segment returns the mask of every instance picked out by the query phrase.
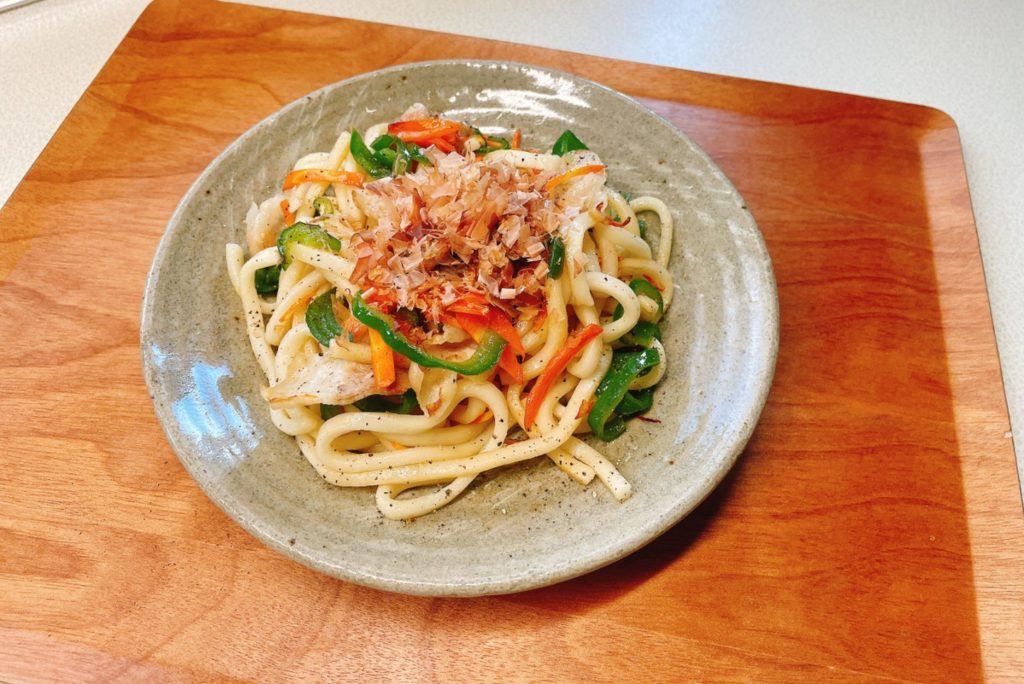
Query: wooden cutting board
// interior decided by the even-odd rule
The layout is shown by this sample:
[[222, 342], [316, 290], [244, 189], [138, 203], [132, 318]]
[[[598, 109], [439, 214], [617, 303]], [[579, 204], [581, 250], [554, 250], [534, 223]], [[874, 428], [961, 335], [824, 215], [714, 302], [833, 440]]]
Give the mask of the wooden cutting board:
[[[210, 2], [158, 0], [147, 9], [54, 137], [0, 216], [0, 681], [212, 680], [793, 680], [966, 682], [1024, 676], [1024, 522], [987, 298], [957, 132], [947, 115], [927, 108], [401, 28]], [[753, 440], [728, 480], [691, 517], [633, 556], [575, 581], [519, 595], [471, 600], [426, 599], [382, 593], [321, 576], [263, 547], [217, 509], [190, 480], [165, 441], [143, 384], [138, 347], [139, 310], [148, 265], [175, 204], [202, 169], [239, 134], [295, 97], [351, 75], [404, 62], [453, 57], [512, 59], [573, 72], [635, 96], [693, 137], [735, 181], [766, 236], [780, 288], [781, 348], [773, 392]]]

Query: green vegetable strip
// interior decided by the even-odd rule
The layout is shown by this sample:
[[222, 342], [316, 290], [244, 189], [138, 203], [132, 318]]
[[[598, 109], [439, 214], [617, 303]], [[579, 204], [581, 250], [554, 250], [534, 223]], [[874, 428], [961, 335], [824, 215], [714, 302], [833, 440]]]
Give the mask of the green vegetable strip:
[[297, 243], [322, 250], [337, 252], [342, 248], [339, 240], [316, 225], [299, 222], [283, 230], [279, 236], [277, 244], [279, 253], [283, 258], [282, 266], [286, 268], [290, 265], [292, 258], [290, 246]]
[[404, 415], [409, 415], [419, 405], [414, 391], [409, 389], [399, 397], [391, 395], [372, 395], [352, 403], [363, 412], [389, 412]]
[[596, 400], [587, 418], [589, 426], [596, 437], [604, 441], [610, 441], [620, 436], [625, 429], [625, 420], [614, 412], [625, 396], [631, 383], [644, 372], [659, 364], [660, 358], [657, 349], [653, 347], [639, 351], [616, 352], [609, 370], [599, 385], [596, 394]]
[[330, 198], [325, 196], [321, 196], [313, 199], [313, 205], [315, 216], [327, 216], [332, 214], [335, 212], [335, 208], [334, 204]]
[[660, 328], [657, 324], [641, 320], [636, 324], [632, 330], [620, 338], [623, 343], [627, 345], [632, 345], [645, 347], [649, 347], [655, 339], [662, 340]]
[[629, 283], [629, 287], [638, 295], [642, 295], [651, 299], [656, 303], [658, 312], [656, 320], [660, 320], [664, 314], [664, 305], [663, 298], [660, 291], [653, 284], [646, 280], [641, 278], [635, 278]]
[[647, 388], [647, 389], [636, 391], [627, 391], [623, 398], [615, 409], [615, 413], [622, 418], [629, 418], [649, 411], [653, 404], [654, 388]]
[[418, 399], [414, 390], [410, 389], [401, 395], [401, 402], [394, 412], [404, 415], [411, 414], [419, 405]]
[[[482, 136], [485, 141], [484, 145], [475, 151], [476, 154], [485, 155], [499, 150], [510, 149], [511, 146], [509, 141], [505, 138], [493, 136]], [[487, 144], [488, 141], [498, 142], [499, 146], [497, 147], [492, 147]]]
[[350, 147], [350, 151], [354, 159], [365, 172], [375, 178], [380, 178], [388, 175], [392, 172], [390, 165], [386, 163], [369, 148], [366, 145], [358, 131], [352, 129], [351, 134]]
[[[638, 278], [633, 280], [628, 284], [635, 294], [646, 296], [651, 299], [656, 303], [658, 311], [657, 316], [657, 320], [662, 319], [664, 312], [664, 305], [663, 298], [659, 290], [655, 286], [645, 279]], [[624, 310], [621, 304], [617, 304], [613, 314], [613, 320], [618, 320], [624, 314]], [[657, 339], [661, 340], [660, 329], [657, 335]]]
[[254, 276], [255, 285], [257, 293], [265, 295], [268, 294], [275, 294], [278, 290], [281, 267], [279, 264], [274, 266], [270, 266], [256, 270]]
[[549, 255], [548, 260], [548, 271], [551, 278], [558, 279], [562, 274], [564, 263], [564, 254], [565, 248], [562, 238], [556, 235], [551, 237], [548, 242]]
[[336, 289], [331, 289], [312, 300], [306, 310], [305, 321], [312, 335], [324, 346], [329, 346], [334, 337], [341, 335], [343, 331], [335, 316], [333, 309], [333, 299]]
[[397, 404], [391, 402], [383, 395], [371, 395], [352, 403], [361, 411], [368, 412], [387, 412], [396, 408]]
[[[352, 402], [358, 409], [365, 412], [388, 412], [403, 415], [410, 415], [418, 406], [418, 401], [414, 391], [410, 389], [398, 397], [391, 395], [371, 395], [363, 399]], [[322, 420], [327, 420], [341, 413], [343, 406], [320, 404], [320, 413]]]
[[397, 137], [389, 134], [384, 134], [375, 139], [371, 146], [370, 146], [374, 152], [381, 152], [390, 147], [395, 143], [400, 141]]
[[585, 150], [589, 149], [585, 144], [576, 137], [571, 130], [566, 130], [555, 142], [552, 149], [552, 155], [561, 156], [571, 151], [578, 150]]
[[320, 404], [320, 416], [322, 420], [326, 421], [341, 413], [343, 407], [335, 405], [324, 404]]
[[393, 164], [398, 155], [403, 155], [410, 161], [415, 161], [428, 165], [432, 164], [423, 153], [422, 148], [415, 143], [405, 143], [398, 137], [387, 134], [377, 138], [371, 146], [378, 158], [388, 164]]
[[464, 361], [451, 361], [435, 357], [412, 344], [396, 329], [390, 317], [369, 307], [358, 293], [353, 300], [352, 311], [357, 320], [379, 333], [384, 341], [396, 352], [424, 367], [448, 369], [464, 375], [477, 375], [487, 372], [497, 364], [507, 343], [499, 334], [492, 330], [487, 330], [473, 356]]
[[647, 224], [646, 220], [642, 218], [637, 218], [638, 226], [638, 230], [641, 238], [646, 240], [647, 236]]

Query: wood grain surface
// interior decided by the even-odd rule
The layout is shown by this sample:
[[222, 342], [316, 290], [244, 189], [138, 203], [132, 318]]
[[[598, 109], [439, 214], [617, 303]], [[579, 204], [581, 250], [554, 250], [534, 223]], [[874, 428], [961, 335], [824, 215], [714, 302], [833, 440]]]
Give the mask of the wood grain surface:
[[[1024, 676], [1024, 522], [1000, 374], [957, 132], [949, 117], [926, 108], [393, 27], [210, 2], [159, 0], [149, 7], [53, 138], [0, 217], [0, 681], [402, 680], [1011, 681]], [[139, 357], [139, 312], [147, 269], [168, 217], [195, 176], [237, 135], [290, 100], [343, 77], [398, 63], [450, 57], [513, 59], [571, 71], [636, 96], [697, 140], [734, 180], [764, 232], [774, 261], [782, 311], [780, 354], [771, 398], [752, 442], [728, 479], [697, 512], [639, 553], [581, 579], [524, 594], [473, 600], [425, 599], [382, 593], [322, 576], [262, 547], [216, 508], [187, 476], [164, 439], [144, 388]]]

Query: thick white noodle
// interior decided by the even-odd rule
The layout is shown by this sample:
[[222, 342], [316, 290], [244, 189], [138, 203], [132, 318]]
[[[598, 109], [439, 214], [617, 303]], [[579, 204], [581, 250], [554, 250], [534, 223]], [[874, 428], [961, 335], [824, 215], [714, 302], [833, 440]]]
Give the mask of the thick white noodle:
[[662, 200], [649, 196], [637, 197], [629, 203], [634, 212], [651, 211], [657, 213], [660, 223], [660, 237], [658, 246], [657, 263], [663, 268], [667, 268], [670, 258], [674, 229], [673, 219], [670, 210]]

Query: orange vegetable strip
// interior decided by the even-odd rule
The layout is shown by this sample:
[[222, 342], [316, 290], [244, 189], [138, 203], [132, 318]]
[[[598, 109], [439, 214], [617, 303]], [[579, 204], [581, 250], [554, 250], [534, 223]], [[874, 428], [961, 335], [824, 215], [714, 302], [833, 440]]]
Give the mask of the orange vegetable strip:
[[509, 345], [505, 347], [499, 360], [498, 367], [510, 376], [512, 381], [517, 384], [523, 384], [524, 378], [522, 367], [514, 352]]
[[595, 164], [577, 167], [552, 178], [546, 183], [545, 188], [549, 192], [558, 185], [566, 181], [579, 176], [603, 171], [606, 167], [603, 165]]
[[459, 122], [441, 119], [422, 119], [413, 121], [401, 122], [396, 122], [389, 125], [388, 130], [390, 134], [395, 135], [405, 142], [419, 142], [433, 138], [446, 137], [459, 132], [463, 125]]
[[393, 135], [401, 133], [408, 133], [430, 131], [434, 132], [454, 127], [457, 128], [461, 126], [460, 122], [434, 117], [428, 117], [419, 119], [403, 121], [398, 121], [390, 123], [388, 127], [388, 132]]
[[511, 149], [519, 149], [521, 142], [521, 129], [517, 128], [514, 132], [511, 142]]
[[[522, 344], [516, 331], [500, 312], [492, 310], [490, 318], [461, 312], [454, 312], [454, 322], [479, 343], [487, 329], [492, 329], [504, 338], [508, 343], [502, 353], [497, 366], [508, 374], [513, 382], [520, 384], [524, 381], [521, 365], [513, 348], [513, 341], [506, 336], [506, 332], [491, 324], [495, 315], [503, 319], [517, 345], [522, 349]], [[525, 353], [524, 350], [518, 353]]]
[[413, 142], [423, 145], [428, 142], [451, 137], [457, 134], [460, 128], [460, 124], [454, 124], [450, 127], [432, 130], [402, 132], [394, 133], [398, 138], [404, 142]]
[[525, 349], [523, 346], [520, 336], [511, 322], [501, 311], [492, 308], [488, 316], [488, 326], [504, 338], [508, 344], [508, 348], [515, 354], [525, 354]]
[[286, 225], [292, 225], [295, 221], [295, 214], [290, 211], [289, 205], [289, 201], [286, 199], [281, 201], [279, 205], [283, 212]]
[[478, 343], [482, 340], [483, 336], [487, 329], [487, 319], [481, 316], [466, 313], [459, 311], [455, 311], [454, 316], [456, 324], [460, 327]]
[[539, 410], [541, 404], [555, 382], [561, 375], [572, 360], [583, 348], [588, 342], [603, 333], [603, 328], [597, 324], [591, 324], [574, 332], [567, 340], [562, 350], [550, 361], [536, 381], [530, 392], [524, 408], [524, 424], [527, 429], [531, 428]]
[[363, 183], [363, 178], [359, 173], [344, 171], [328, 171], [312, 169], [300, 169], [288, 173], [284, 178], [283, 190], [288, 190], [300, 184], [307, 182], [315, 182], [338, 183], [357, 187], [361, 187]]
[[454, 151], [455, 147], [452, 143], [445, 138], [431, 138], [424, 141], [425, 146], [433, 145], [438, 149], [446, 153]]
[[377, 387], [383, 389], [393, 384], [396, 378], [394, 352], [386, 343], [381, 335], [376, 330], [368, 329], [371, 352], [371, 363]]

